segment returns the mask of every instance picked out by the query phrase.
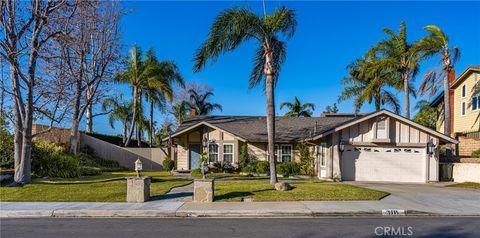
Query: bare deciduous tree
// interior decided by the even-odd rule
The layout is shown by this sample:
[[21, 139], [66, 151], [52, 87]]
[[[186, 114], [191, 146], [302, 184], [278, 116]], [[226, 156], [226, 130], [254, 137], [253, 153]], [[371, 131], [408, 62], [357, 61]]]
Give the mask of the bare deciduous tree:
[[[55, 13], [67, 6], [66, 1], [49, 1], [33, 0], [29, 2], [11, 1], [0, 1], [0, 22], [1, 26], [0, 53], [1, 57], [7, 61], [9, 65], [10, 77], [10, 92], [7, 93], [12, 97], [13, 110], [14, 115], [12, 119], [15, 133], [14, 138], [14, 149], [15, 171], [14, 179], [16, 184], [23, 184], [31, 182], [31, 163], [30, 165], [32, 140], [33, 136], [32, 129], [32, 125], [35, 112], [51, 119], [52, 124], [55, 120], [55, 116], [58, 106], [54, 103], [44, 104], [46, 97], [38, 90], [42, 82], [38, 77], [39, 73], [37, 72], [39, 63], [42, 59], [40, 55], [51, 39], [62, 33], [55, 30], [53, 26], [57, 23]], [[58, 97], [50, 100], [59, 102]]]
[[119, 57], [119, 23], [121, 12], [118, 7], [118, 3], [106, 1], [75, 1], [75, 13], [69, 24], [65, 24], [64, 31], [69, 33], [60, 37], [56, 41], [59, 49], [59, 56], [56, 60], [58, 66], [58, 70], [65, 70], [66, 79], [72, 84], [71, 92], [73, 100], [72, 101], [70, 147], [71, 153], [77, 153], [78, 137], [79, 126], [84, 115], [86, 116], [87, 132], [93, 132], [93, 106], [104, 98], [109, 84], [113, 76]]

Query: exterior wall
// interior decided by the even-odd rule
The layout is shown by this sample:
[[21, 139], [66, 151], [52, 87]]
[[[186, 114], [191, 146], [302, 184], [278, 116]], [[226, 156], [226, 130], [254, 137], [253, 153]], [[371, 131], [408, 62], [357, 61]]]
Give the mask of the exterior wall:
[[233, 144], [233, 164], [237, 164], [239, 155], [240, 141], [236, 138], [228, 133], [205, 126], [194, 131], [185, 134], [176, 138], [177, 147], [174, 151], [176, 160], [176, 169], [179, 171], [185, 171], [190, 170], [189, 152], [189, 148], [190, 144], [201, 144], [201, 152], [208, 149], [203, 147], [202, 142], [204, 139], [212, 143], [218, 144], [218, 157], [221, 161], [223, 157], [223, 144]]
[[167, 156], [163, 150], [159, 148], [128, 148], [120, 147], [98, 139], [88, 135], [81, 133], [80, 136], [81, 145], [85, 145], [91, 147], [94, 151], [96, 155], [102, 158], [110, 160], [118, 161], [120, 165], [126, 167], [131, 170], [134, 170], [134, 164], [137, 159], [141, 159], [143, 166], [143, 170], [147, 171], [151, 171], [158, 170], [162, 169], [162, 162]]
[[34, 137], [34, 139], [39, 139], [49, 141], [60, 144], [64, 144], [65, 145], [70, 143], [70, 130], [69, 128], [65, 128], [53, 127], [47, 132], [43, 133], [40, 132], [45, 131], [50, 127], [45, 125], [33, 124], [32, 127], [32, 132], [33, 134], [40, 133], [42, 133]]
[[[480, 130], [480, 120], [476, 120], [480, 113], [480, 110], [472, 111], [471, 99], [475, 92], [474, 88], [476, 84], [480, 82], [480, 74], [475, 72], [474, 72], [469, 75], [467, 79], [456, 87], [454, 93], [454, 106], [455, 110], [453, 115], [454, 117], [454, 133], [464, 132], [469, 131], [475, 131]], [[461, 113], [461, 108], [462, 102], [466, 102], [466, 114], [462, 116]], [[466, 94], [463, 98], [461, 94], [463, 85], [466, 85]]]
[[472, 153], [473, 152], [479, 149], [480, 149], [480, 138], [468, 138], [462, 135], [461, 135], [457, 138], [459, 142], [459, 156], [464, 157], [471, 157]]
[[[418, 148], [414, 151], [419, 151], [423, 154], [420, 156], [415, 156], [422, 160], [421, 164], [424, 172], [421, 174], [426, 181], [438, 181], [438, 168], [439, 164], [438, 155], [439, 139], [420, 129], [413, 127], [393, 118], [389, 117], [386, 120], [386, 135], [387, 139], [378, 137], [383, 133], [378, 133], [377, 126], [377, 119], [375, 118], [359, 123], [353, 125], [340, 131], [330, 134], [326, 139], [328, 143], [326, 166], [326, 176], [321, 178], [337, 180], [342, 178], [342, 171], [340, 170], [341, 157], [338, 146], [340, 141], [345, 141], [347, 145], [370, 147], [375, 148]], [[426, 154], [425, 148], [430, 141], [437, 145], [437, 152], [430, 156]], [[314, 143], [318, 144], [319, 140]]]
[[[388, 139], [390, 139], [389, 143], [393, 143], [399, 145], [406, 145], [427, 146], [425, 144], [431, 140], [437, 145], [438, 139], [430, 137], [426, 132], [410, 126], [404, 123], [393, 118], [388, 118]], [[374, 141], [375, 129], [375, 119], [370, 119], [370, 120], [359, 123], [351, 126], [342, 130], [341, 133], [342, 139], [352, 144], [375, 145]]]
[[480, 183], [480, 163], [454, 163], [453, 170], [453, 178], [454, 182], [475, 182]]
[[[438, 105], [437, 110], [437, 117], [436, 126], [436, 130], [442, 133], [444, 133], [444, 104], [442, 103]], [[451, 115], [452, 117], [454, 116], [452, 115]]]

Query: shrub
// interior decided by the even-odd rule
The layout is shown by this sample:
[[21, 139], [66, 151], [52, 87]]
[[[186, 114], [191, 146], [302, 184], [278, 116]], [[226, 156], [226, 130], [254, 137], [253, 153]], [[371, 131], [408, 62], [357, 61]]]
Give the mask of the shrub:
[[241, 168], [241, 172], [249, 174], [251, 174], [255, 173], [255, 171], [254, 167], [250, 164], [246, 165], [246, 166]]
[[78, 155], [77, 153], [77, 158], [79, 161], [81, 166], [92, 167], [96, 167], [100, 169], [105, 172], [114, 172], [123, 171], [127, 170], [127, 168], [120, 166], [120, 164], [116, 161], [110, 160], [106, 160], [92, 154], [83, 153], [79, 153]]
[[269, 165], [268, 161], [264, 161], [254, 160], [249, 164], [252, 166], [253, 171], [257, 174], [264, 174], [269, 173]]
[[277, 173], [282, 175], [283, 177], [287, 178], [291, 176], [298, 175], [300, 172], [300, 164], [295, 162], [281, 162], [283, 163], [278, 163], [276, 167], [277, 171]]
[[83, 166], [80, 168], [80, 172], [82, 176], [89, 176], [100, 175], [102, 174], [102, 170], [100, 168], [94, 167]]
[[6, 124], [3, 118], [0, 118], [0, 167], [11, 169], [9, 168], [14, 168], [14, 140], [13, 135], [12, 135], [8, 132]]
[[472, 157], [476, 158], [480, 158], [480, 149], [477, 150], [473, 152], [472, 153]]
[[44, 154], [32, 160], [32, 171], [36, 176], [43, 177], [51, 177], [72, 178], [80, 176], [80, 166], [78, 160], [74, 156], [66, 154], [59, 154], [53, 153], [51, 154]]
[[163, 168], [166, 171], [172, 171], [174, 168], [174, 161], [170, 159], [166, 159], [162, 162]]
[[248, 149], [247, 144], [245, 144], [241, 147], [238, 161], [238, 165], [240, 169], [246, 167], [250, 162], [248, 151]]
[[202, 175], [201, 170], [202, 169], [199, 168], [191, 170], [191, 173], [190, 171], [191, 176], [196, 177], [201, 177]]
[[297, 147], [299, 152], [300, 162], [300, 169], [299, 173], [305, 175], [314, 176], [314, 162], [315, 158], [312, 154], [310, 150], [310, 147], [305, 143], [301, 143], [297, 145]]

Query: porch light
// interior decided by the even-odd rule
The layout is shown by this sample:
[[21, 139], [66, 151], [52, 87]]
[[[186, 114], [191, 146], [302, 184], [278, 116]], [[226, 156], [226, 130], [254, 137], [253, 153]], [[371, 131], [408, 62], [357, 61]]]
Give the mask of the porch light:
[[340, 140], [339, 145], [339, 150], [342, 154], [344, 152], [345, 148], [345, 142], [342, 140]]
[[435, 146], [436, 145], [431, 142], [428, 142], [427, 145], [427, 154], [432, 155], [434, 152]]
[[135, 170], [137, 174], [137, 177], [140, 177], [140, 171], [142, 171], [142, 166], [143, 168], [141, 160], [138, 158], [135, 162]]

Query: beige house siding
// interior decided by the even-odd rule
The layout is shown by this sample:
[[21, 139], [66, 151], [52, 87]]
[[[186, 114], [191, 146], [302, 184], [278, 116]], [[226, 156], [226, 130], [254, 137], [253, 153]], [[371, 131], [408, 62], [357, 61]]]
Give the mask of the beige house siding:
[[[390, 143], [402, 144], [419, 145], [425, 145], [431, 139], [429, 135], [425, 132], [413, 127], [406, 124], [394, 118], [387, 118], [388, 135], [388, 139], [390, 139]], [[376, 123], [375, 118], [356, 124], [342, 130], [341, 132], [342, 140], [346, 140], [352, 144], [369, 144], [374, 143], [375, 135]], [[382, 139], [381, 137], [376, 139]], [[436, 140], [434, 139], [436, 144]]]
[[[470, 74], [466, 80], [458, 85], [455, 89], [454, 94], [455, 100], [454, 123], [454, 132], [456, 133], [475, 130], [480, 130], [480, 120], [476, 122], [476, 120], [480, 113], [480, 110], [472, 111], [471, 100], [474, 95], [474, 86], [480, 82], [480, 73], [475, 73]], [[466, 107], [465, 115], [461, 115], [462, 103], [465, 103]], [[466, 93], [465, 97], [462, 97], [462, 89], [465, 84], [466, 88]]]
[[[352, 148], [356, 147], [369, 148], [376, 152], [378, 157], [393, 158], [388, 156], [395, 156], [392, 149], [400, 149], [403, 157], [408, 155], [404, 154], [411, 152], [415, 159], [419, 159], [416, 163], [422, 165], [422, 172], [420, 180], [425, 181], [438, 181], [438, 158], [439, 138], [433, 136], [420, 128], [415, 127], [405, 123], [392, 117], [386, 117], [386, 133], [384, 137], [388, 137], [389, 141], [379, 137], [384, 132], [379, 132], [377, 126], [377, 118], [373, 118], [350, 126], [332, 134], [327, 137], [328, 144], [325, 177], [318, 176], [321, 178], [339, 180], [342, 178], [342, 170], [353, 168], [341, 168], [342, 164], [343, 156], [339, 151], [338, 145], [341, 140], [347, 142], [346, 148]], [[433, 142], [437, 147], [437, 153], [431, 156], [426, 154], [426, 146], [429, 141]], [[399, 181], [409, 181], [408, 173], [404, 173], [405, 177], [399, 178]]]
[[[437, 106], [437, 117], [436, 126], [436, 130], [442, 133], [444, 133], [444, 105], [445, 104], [441, 103]], [[455, 115], [450, 115], [453, 116]]]

